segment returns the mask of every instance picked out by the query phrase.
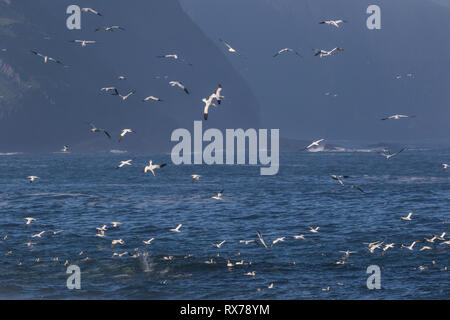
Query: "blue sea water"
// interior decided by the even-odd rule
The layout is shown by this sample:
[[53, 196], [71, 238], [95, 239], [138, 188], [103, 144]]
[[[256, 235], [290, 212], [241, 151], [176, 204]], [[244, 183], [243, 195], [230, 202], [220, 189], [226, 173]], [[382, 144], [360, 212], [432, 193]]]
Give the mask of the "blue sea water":
[[[450, 264], [450, 249], [437, 240], [434, 244], [418, 243], [412, 252], [399, 246], [449, 231], [450, 171], [442, 170], [440, 163], [450, 160], [450, 150], [415, 150], [405, 152], [388, 161], [375, 152], [345, 152], [281, 153], [279, 174], [275, 176], [259, 176], [259, 166], [241, 166], [172, 165], [168, 155], [122, 154], [13, 154], [0, 156], [0, 298], [67, 299], [400, 299], [450, 299], [450, 275], [444, 268]], [[66, 259], [81, 268], [81, 290], [67, 289]], [[377, 264], [381, 269], [381, 290], [368, 290], [366, 268]], [[379, 249], [370, 255], [364, 243], [380, 240], [396, 245], [383, 255]], [[261, 232], [267, 243], [278, 237], [287, 238], [267, 250], [257, 242], [242, 244], [239, 240], [257, 239], [257, 231]], [[151, 158], [154, 163], [168, 163], [167, 167], [157, 170], [156, 176], [142, 174], [142, 169]], [[96, 228], [114, 221], [122, 222], [118, 228], [109, 228], [104, 239], [96, 236]], [[351, 176], [342, 187], [329, 174], [342, 174]], [[336, 265], [345, 250], [355, 251], [344, 265]], [[120, 160], [133, 159], [133, 166], [115, 170]], [[113, 252], [127, 252], [140, 255], [136, 259], [128, 255], [112, 258]], [[221, 189], [225, 190], [222, 202], [210, 198]], [[399, 219], [411, 211], [417, 212], [409, 222]], [[243, 260], [245, 264], [227, 268], [227, 259], [233, 262]], [[112, 239], [123, 239], [126, 243], [111, 248]], [[42, 178], [31, 184], [25, 179], [30, 174]], [[25, 229], [25, 216], [38, 219]], [[168, 231], [184, 221], [180, 234]], [[190, 174], [202, 175], [199, 183], [192, 183]], [[40, 239], [30, 237], [44, 230], [48, 231]], [[305, 234], [305, 240], [294, 240], [292, 235]], [[365, 190], [366, 195], [350, 187], [355, 184]], [[211, 244], [227, 240], [220, 250]], [[309, 226], [321, 228], [317, 234], [309, 232]], [[142, 242], [156, 236], [151, 246]], [[424, 245], [432, 246], [432, 250], [418, 251]], [[216, 264], [205, 264], [210, 258], [214, 258]], [[30, 247], [24, 244], [30, 241], [36, 244]], [[255, 271], [255, 277], [243, 275]], [[168, 256], [173, 256], [173, 260], [163, 260]], [[54, 235], [56, 229], [64, 232]]]

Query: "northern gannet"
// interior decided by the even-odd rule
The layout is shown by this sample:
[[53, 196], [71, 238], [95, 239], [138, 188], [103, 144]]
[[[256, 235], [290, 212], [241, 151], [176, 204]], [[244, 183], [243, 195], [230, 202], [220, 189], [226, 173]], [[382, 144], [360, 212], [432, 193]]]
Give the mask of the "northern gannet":
[[84, 12], [89, 12], [96, 15], [101, 16], [103, 15], [99, 12], [91, 8], [82, 8], [81, 10]]
[[272, 57], [276, 57], [284, 53], [291, 52], [295, 54], [300, 57], [302, 57], [298, 52], [290, 48], [285, 48], [280, 50]]
[[121, 141], [126, 134], [131, 133], [136, 133], [131, 129], [123, 129], [118, 141], [121, 142]]
[[405, 115], [398, 114], [394, 115], [388, 117], [380, 119], [384, 121], [387, 120], [397, 120], [405, 118], [414, 118], [417, 116], [413, 115]]
[[178, 87], [182, 89], [186, 94], [190, 94], [189, 93], [188, 89], [180, 82], [178, 81], [170, 81], [169, 84], [173, 87], [177, 86]]
[[82, 47], [86, 47], [88, 43], [89, 44], [94, 44], [98, 41], [92, 40], [71, 40], [70, 42], [76, 43], [80, 43]]
[[224, 190], [221, 190], [221, 191], [216, 194], [217, 195], [212, 196], [212, 199], [221, 200], [222, 200], [222, 197]]
[[223, 43], [227, 48], [230, 53], [235, 53], [242, 57], [244, 57], [243, 55], [233, 48], [225, 41], [221, 39], [218, 40]]
[[313, 142], [309, 145], [306, 147], [305, 148], [306, 150], [309, 149], [314, 146], [319, 146], [320, 143], [326, 139], [320, 139], [318, 140]]
[[130, 160], [122, 161], [120, 163], [116, 168], [118, 169], [123, 167], [127, 165], [129, 166], [133, 165], [131, 164], [132, 160], [131, 158]]
[[37, 179], [41, 179], [37, 176], [29, 176], [26, 178], [28, 178], [30, 183], [32, 183]]
[[204, 119], [207, 120], [208, 118], [209, 107], [212, 105], [213, 106], [215, 106], [215, 104], [211, 101], [215, 98], [215, 94], [212, 94], [208, 99], [204, 98], [203, 97], [202, 102], [206, 103], [205, 104], [204, 109]]
[[169, 231], [174, 232], [181, 232], [180, 230], [184, 223], [183, 222], [181, 223], [175, 228], [169, 230]]
[[166, 166], [166, 164], [157, 165], [153, 165], [152, 162], [152, 160], [150, 160], [149, 163], [149, 165], [145, 167], [143, 172], [146, 173], [149, 171], [155, 176], [155, 174], [154, 170], [160, 168], [162, 168]]
[[329, 25], [334, 26], [337, 28], [339, 28], [339, 24], [341, 23], [345, 23], [348, 21], [340, 19], [338, 20], [328, 20], [320, 22], [318, 23], [321, 24], [325, 24]]
[[344, 49], [339, 47], [337, 47], [333, 49], [329, 51], [328, 51], [321, 49], [317, 51], [314, 55], [315, 56], [319, 56], [321, 58], [327, 56], [329, 56], [335, 52], [340, 51], [344, 51]]

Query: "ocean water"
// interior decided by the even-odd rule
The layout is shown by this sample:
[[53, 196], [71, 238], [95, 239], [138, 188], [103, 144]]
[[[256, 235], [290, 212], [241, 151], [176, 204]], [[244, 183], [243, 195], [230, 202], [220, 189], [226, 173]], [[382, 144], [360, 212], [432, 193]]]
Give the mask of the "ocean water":
[[[375, 152], [342, 152], [282, 153], [280, 157], [280, 173], [275, 176], [259, 176], [259, 166], [242, 166], [172, 165], [168, 155], [122, 154], [0, 154], [0, 298], [67, 299], [402, 299], [450, 299], [450, 274], [444, 267], [450, 265], [450, 246], [436, 243], [418, 243], [412, 251], [399, 247], [450, 230], [450, 171], [442, 170], [440, 163], [450, 160], [450, 150], [409, 150], [388, 161]], [[65, 260], [81, 268], [81, 290], [68, 290]], [[372, 264], [381, 268], [381, 290], [369, 290], [366, 285], [367, 269]], [[396, 245], [383, 255], [380, 249], [370, 254], [365, 243], [379, 240]], [[267, 250], [257, 241], [245, 245], [238, 241], [257, 239], [257, 231], [261, 232], [267, 244], [277, 237], [287, 237]], [[156, 163], [169, 163], [154, 176], [142, 174], [142, 170], [150, 158]], [[114, 221], [122, 222], [118, 228], [109, 228], [105, 238], [96, 237], [96, 228]], [[351, 176], [342, 187], [329, 174], [342, 174]], [[133, 166], [115, 170], [120, 160], [134, 159]], [[345, 250], [355, 251], [343, 265], [337, 265]], [[222, 201], [210, 198], [221, 189], [225, 190]], [[139, 254], [137, 258], [126, 255], [112, 258], [113, 252]], [[243, 259], [244, 264], [226, 268], [228, 258], [234, 263]], [[126, 243], [111, 248], [112, 239], [123, 239]], [[30, 174], [42, 178], [31, 184], [25, 179]], [[38, 219], [25, 229], [25, 216]], [[180, 234], [168, 231], [184, 221]], [[192, 183], [190, 174], [202, 175], [199, 183]], [[416, 212], [411, 221], [400, 220], [411, 211]], [[349, 188], [354, 184], [365, 190], [366, 194]], [[157, 236], [151, 245], [145, 245], [142, 241]], [[305, 234], [305, 240], [295, 240], [292, 235]], [[320, 226], [319, 233], [308, 232], [310, 227]], [[30, 238], [43, 230], [48, 231], [40, 238]], [[219, 250], [212, 245], [227, 240]], [[423, 245], [431, 246], [433, 250], [419, 251]], [[254, 270], [255, 277], [243, 275]], [[215, 264], [204, 263], [214, 257]], [[30, 247], [24, 244], [30, 241], [36, 244]], [[172, 261], [163, 259], [172, 255]], [[64, 230], [54, 235], [55, 230]]]

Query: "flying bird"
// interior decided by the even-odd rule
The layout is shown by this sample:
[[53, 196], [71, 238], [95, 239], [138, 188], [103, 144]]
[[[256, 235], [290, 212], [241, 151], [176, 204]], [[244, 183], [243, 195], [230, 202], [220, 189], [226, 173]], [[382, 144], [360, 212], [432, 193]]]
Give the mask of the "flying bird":
[[193, 174], [192, 176], [191, 174], [193, 184], [195, 182], [199, 182], [199, 178], [202, 176], [195, 174]]
[[215, 94], [212, 94], [208, 99], [204, 98], [203, 97], [202, 102], [206, 103], [205, 104], [204, 109], [204, 119], [207, 120], [208, 118], [209, 107], [212, 105], [213, 106], [217, 106], [211, 101], [215, 98]]
[[319, 146], [320, 143], [326, 139], [320, 139], [318, 140], [313, 142], [309, 145], [306, 147], [305, 148], [306, 150], [309, 149], [314, 146]]
[[223, 240], [223, 241], [217, 244], [214, 244], [212, 245], [220, 249], [222, 246], [222, 245], [226, 243], [226, 240]]
[[274, 58], [282, 54], [289, 52], [291, 52], [302, 58], [302, 56], [296, 51], [290, 48], [285, 48], [280, 50], [274, 55], [273, 56]]
[[66, 145], [64, 146], [63, 147], [60, 151], [65, 153], [69, 152], [69, 146]]
[[37, 176], [29, 176], [26, 178], [28, 178], [30, 183], [32, 183], [37, 179], [41, 179]]
[[225, 41], [221, 39], [218, 40], [223, 43], [227, 48], [230, 53], [235, 53], [242, 57], [244, 57], [243, 55], [233, 48]]
[[152, 162], [152, 160], [150, 160], [149, 163], [149, 165], [145, 167], [143, 172], [146, 173], [149, 171], [155, 176], [155, 174], [154, 170], [157, 169], [162, 168], [166, 166], [166, 164], [157, 165], [153, 165]]
[[150, 100], [155, 101], [159, 101], [159, 102], [163, 101], [163, 100], [157, 97], [153, 96], [149, 96], [145, 98], [141, 101], [146, 102]]
[[220, 105], [221, 104], [221, 100], [226, 97], [224, 96], [223, 95], [222, 97], [221, 92], [223, 88], [221, 84], [219, 84], [217, 89], [216, 90], [213, 94], [214, 97], [212, 97], [218, 101], [216, 102]]
[[175, 228], [169, 230], [169, 231], [174, 232], [181, 232], [180, 230], [183, 225], [183, 222], [181, 223]]
[[111, 26], [107, 27], [99, 27], [95, 29], [96, 32], [101, 30], [104, 31], [109, 31], [114, 32], [112, 31], [119, 30], [123, 31], [126, 30], [122, 27], [118, 26]]
[[27, 220], [26, 224], [26, 228], [28, 228], [28, 226], [32, 223], [30, 222], [36, 221], [36, 219], [32, 217], [26, 217], [25, 220]]
[[120, 239], [116, 240], [112, 240], [111, 244], [111, 248], [115, 248], [113, 247], [117, 244], [121, 244], [122, 246], [125, 242], [124, 240]]
[[344, 51], [344, 49], [340, 47], [337, 47], [333, 49], [329, 51], [328, 51], [321, 49], [317, 51], [314, 55], [315, 56], [319, 56], [320, 58], [332, 55], [334, 52], [343, 51]]
[[102, 14], [95, 10], [91, 8], [83, 8], [81, 9], [83, 12], [87, 12], [100, 16], [102, 16]]
[[60, 64], [64, 66], [64, 64], [60, 61], [46, 55], [45, 55], [33, 50], [30, 50], [31, 52], [32, 53], [42, 58], [43, 58], [44, 62], [45, 63], [49, 62], [47, 61], [54, 62]]
[[279, 242], [283, 242], [285, 239], [285, 237], [278, 237], [280, 238], [275, 238], [277, 239], [273, 240], [270, 246], [271, 249], [275, 244]]
[[258, 231], [257, 230], [257, 235], [260, 241], [265, 248], [269, 248], [268, 247], [263, 238], [261, 233]]
[[341, 20], [328, 20], [320, 22], [318, 23], [321, 24], [325, 24], [333, 26], [337, 28], [339, 28], [339, 24], [348, 22], [345, 20], [339, 19]]
[[414, 118], [417, 116], [413, 115], [405, 115], [398, 114], [394, 115], [388, 117], [380, 119], [384, 121], [387, 120], [397, 120], [407, 118]]
[[132, 130], [130, 129], [123, 129], [118, 141], [121, 142], [121, 141], [126, 134], [131, 133], [136, 133]]
[[381, 154], [388, 160], [396, 156], [405, 150], [406, 150], [406, 148], [402, 148], [401, 150], [396, 153], [392, 154]]
[[344, 181], [343, 183], [342, 179], [346, 179], [351, 177], [344, 175], [331, 175], [331, 178], [337, 181], [342, 185], [344, 185]]
[[127, 165], [127, 166], [131, 166], [132, 159], [128, 160], [119, 162], [121, 163], [116, 167], [118, 169], [123, 167]]
[[188, 89], [180, 82], [178, 81], [170, 81], [169, 84], [173, 87], [177, 86], [178, 87], [182, 89], [186, 94], [190, 94], [189, 93]]
[[401, 217], [401, 220], [409, 221], [413, 220], [411, 218], [414, 213], [415, 215], [415, 212], [411, 212], [405, 217]]
[[98, 133], [103, 132], [110, 140], [111, 138], [111, 137], [109, 133], [105, 130], [103, 129], [97, 128], [94, 124], [90, 123], [91, 128], [91, 132], [96, 133]]
[[71, 40], [70, 42], [76, 43], [80, 43], [82, 47], [86, 47], [88, 43], [89, 44], [94, 44], [98, 41], [92, 40]]

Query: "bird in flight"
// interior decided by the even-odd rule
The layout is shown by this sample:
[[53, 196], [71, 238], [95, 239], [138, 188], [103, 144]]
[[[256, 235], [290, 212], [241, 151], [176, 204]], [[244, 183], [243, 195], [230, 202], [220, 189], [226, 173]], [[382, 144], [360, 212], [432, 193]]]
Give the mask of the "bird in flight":
[[124, 137], [126, 134], [131, 133], [136, 133], [133, 130], [129, 129], [123, 129], [118, 141], [121, 142], [121, 141]]
[[27, 178], [29, 179], [30, 183], [32, 183], [37, 179], [39, 179], [39, 177], [37, 176], [28, 176]]
[[216, 99], [216, 100], [219, 105], [221, 104], [221, 100], [226, 97], [224, 96], [223, 95], [222, 97], [221, 92], [223, 88], [221, 84], [219, 84], [217, 89], [216, 90], [213, 94], [214, 97], [212, 98]]
[[157, 97], [153, 96], [149, 96], [145, 98], [141, 101], [146, 102], [151, 100], [154, 101], [159, 101], [159, 102], [163, 101], [163, 100]]
[[283, 242], [285, 239], [285, 237], [278, 237], [280, 238], [275, 238], [277, 239], [273, 240], [270, 246], [271, 249], [275, 244], [279, 242]]
[[445, 170], [450, 167], [450, 164], [443, 163], [442, 165], [443, 169], [444, 170]]
[[415, 212], [411, 212], [405, 217], [401, 217], [401, 219], [406, 221], [410, 221], [412, 220], [411, 218], [414, 213], [415, 215]]
[[257, 235], [260, 241], [265, 248], [269, 248], [268, 247], [263, 238], [261, 233], [258, 231], [257, 230]]
[[195, 174], [193, 174], [192, 176], [191, 174], [192, 180], [193, 183], [198, 182], [199, 182], [199, 178], [202, 176]]
[[86, 47], [88, 43], [89, 44], [94, 44], [98, 41], [92, 40], [71, 40], [70, 42], [76, 43], [80, 43], [82, 47]]
[[169, 231], [174, 232], [181, 232], [180, 230], [184, 223], [182, 221], [177, 227], [169, 230]]
[[120, 163], [116, 168], [118, 169], [123, 167], [127, 165], [129, 166], [133, 165], [131, 164], [132, 160], [131, 158], [130, 160], [122, 161]]
[[207, 120], [208, 118], [209, 107], [212, 106], [217, 106], [212, 102], [215, 97], [215, 94], [212, 94], [208, 99], [204, 98], [202, 99], [202, 103], [203, 101], [205, 105], [204, 108], [204, 119]]
[[217, 244], [214, 244], [212, 245], [220, 249], [225, 242], [226, 244], [226, 240], [223, 240], [223, 241]]
[[223, 43], [227, 48], [230, 53], [235, 53], [242, 57], [245, 57], [242, 54], [233, 48], [232, 48], [230, 44], [229, 44], [225, 41], [221, 39], [218, 40]]
[[315, 56], [319, 56], [321, 58], [323, 57], [332, 55], [334, 52], [343, 51], [344, 51], [344, 49], [340, 47], [337, 47], [333, 49], [329, 51], [328, 51], [321, 49], [317, 51], [314, 55]]
[[289, 52], [291, 52], [298, 56], [302, 58], [302, 56], [296, 51], [290, 48], [285, 48], [280, 50], [274, 55], [273, 56], [274, 58], [282, 54]]
[[392, 154], [381, 154], [388, 160], [396, 156], [405, 150], [406, 150], [406, 148], [402, 148], [401, 150], [396, 153]]
[[98, 133], [103, 132], [107, 137], [111, 139], [111, 136], [110, 135], [106, 130], [98, 128], [92, 123], [90, 123], [91, 128], [91, 132], [96, 133]]
[[121, 95], [116, 88], [115, 90], [114, 88], [114, 93], [111, 95], [114, 95], [119, 96], [122, 100], [123, 101], [124, 101], [130, 97], [131, 95], [135, 94], [136, 90], [133, 90], [126, 95]]
[[30, 52], [42, 58], [43, 58], [44, 62], [45, 63], [49, 62], [47, 61], [54, 62], [60, 64], [64, 66], [64, 64], [60, 61], [53, 58], [49, 56], [45, 55], [33, 50], [30, 50]]
[[320, 139], [318, 140], [313, 142], [309, 145], [306, 147], [305, 148], [306, 150], [309, 149], [314, 146], [319, 146], [320, 143], [326, 139]]
[[325, 24], [333, 26], [337, 28], [339, 28], [339, 24], [348, 22], [345, 20], [340, 19], [338, 20], [328, 20], [320, 22], [318, 23], [321, 24]]
[[36, 219], [32, 217], [26, 217], [25, 220], [27, 221], [26, 224], [26, 228], [28, 228], [28, 226], [32, 223], [30, 222], [36, 221]]
[[341, 175], [331, 175], [331, 178], [337, 181], [342, 185], [344, 185], [344, 182], [341, 180], [344, 179], [350, 178], [349, 176]]
[[82, 8], [81, 10], [84, 12], [89, 12], [96, 15], [101, 16], [102, 16], [102, 14], [95, 10], [91, 8]]
[[351, 189], [355, 189], [359, 191], [364, 194], [366, 193], [363, 189], [355, 185], [353, 185], [352, 184]]
[[[181, 58], [176, 54], [167, 54], [165, 55], [160, 55], [156, 57], [161, 58], [171, 59], [178, 60]], [[192, 66], [192, 64], [184, 59], [181, 60], [187, 64], [187, 65]]]
[[63, 147], [60, 151], [64, 153], [70, 152], [69, 151], [69, 146], [66, 145], [64, 146]]
[[380, 119], [384, 121], [387, 120], [397, 120], [405, 118], [414, 118], [417, 116], [413, 115], [405, 115], [398, 114], [394, 115], [388, 117]]
[[152, 160], [150, 160], [149, 163], [149, 165], [145, 167], [143, 172], [146, 173], [149, 171], [155, 176], [155, 174], [154, 170], [157, 169], [162, 168], [166, 166], [166, 164], [156, 165], [152, 164]]
[[178, 81], [170, 81], [169, 84], [173, 87], [177, 86], [178, 87], [182, 89], [186, 94], [190, 94], [189, 93], [188, 89], [180, 82]]
[[112, 32], [116, 30], [120, 30], [124, 31], [125, 29], [123, 27], [117, 26], [111, 26], [107, 27], [99, 27], [95, 29], [96, 32], [101, 30], [104, 31], [108, 31]]

